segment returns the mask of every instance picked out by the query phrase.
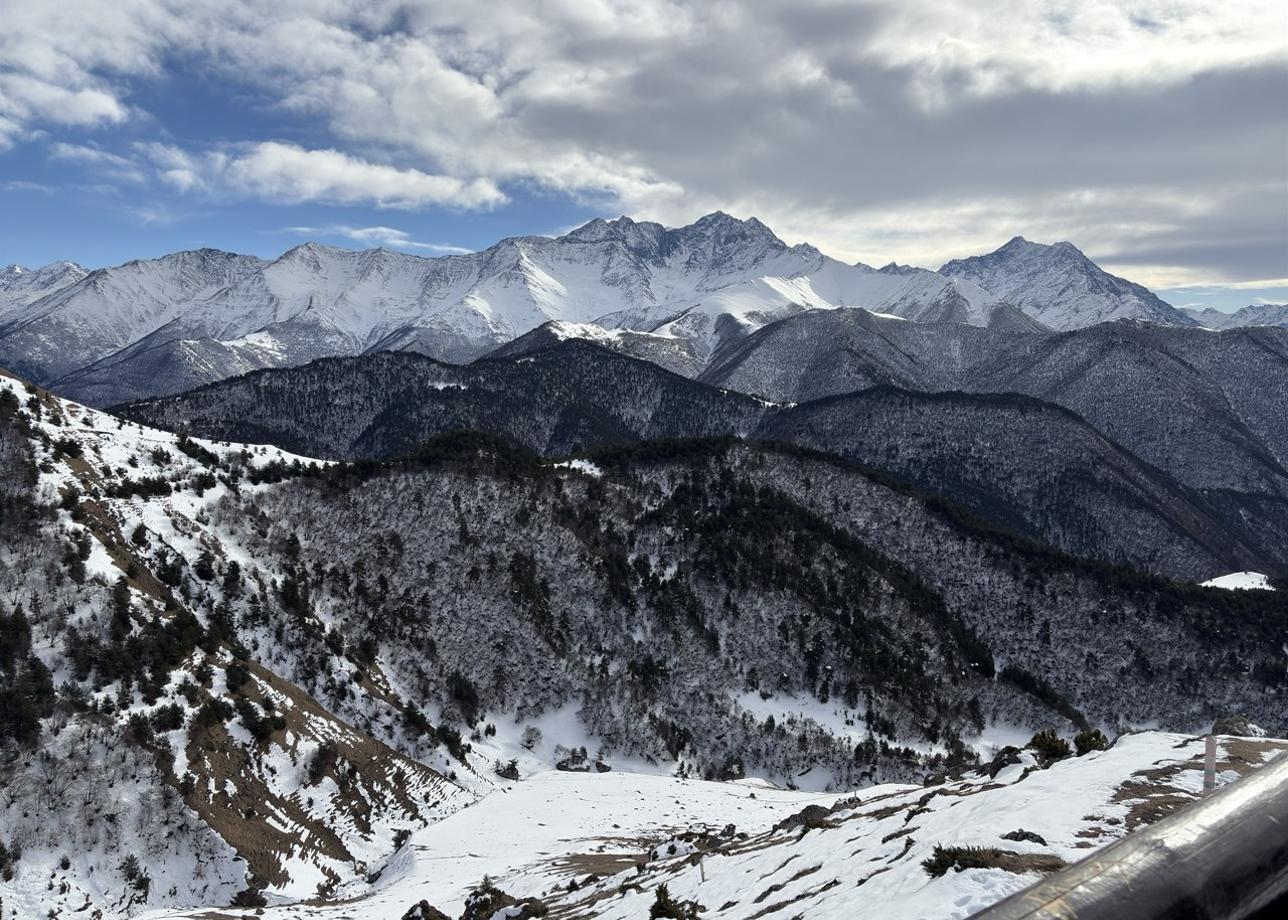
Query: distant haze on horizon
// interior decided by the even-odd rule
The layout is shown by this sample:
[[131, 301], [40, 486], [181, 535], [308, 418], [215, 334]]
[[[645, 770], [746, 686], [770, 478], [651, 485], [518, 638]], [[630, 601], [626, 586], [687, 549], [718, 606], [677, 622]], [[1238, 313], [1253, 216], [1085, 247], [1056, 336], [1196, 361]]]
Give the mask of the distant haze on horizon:
[[788, 243], [809, 242], [838, 259], [938, 267], [946, 260], [989, 252], [1017, 234], [1038, 242], [1071, 241], [1103, 268], [1151, 287], [1172, 305], [1227, 308], [1288, 299], [1288, 12], [1278, 1], [976, 2], [965, 0], [695, 4], [676, 0], [494, 1], [481, 5], [389, 0], [137, 0], [123, 6], [67, 0], [8, 9], [0, 46], [0, 264], [40, 265], [64, 257], [93, 268], [203, 245], [271, 257], [307, 239], [355, 249], [383, 246], [428, 256], [484, 248], [509, 235], [557, 234], [597, 216], [627, 215], [678, 227], [714, 209], [762, 220]]

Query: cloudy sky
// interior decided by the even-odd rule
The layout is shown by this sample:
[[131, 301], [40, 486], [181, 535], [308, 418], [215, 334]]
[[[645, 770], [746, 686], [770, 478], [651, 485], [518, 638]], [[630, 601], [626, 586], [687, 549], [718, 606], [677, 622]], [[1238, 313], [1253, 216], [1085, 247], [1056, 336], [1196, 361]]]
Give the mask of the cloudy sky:
[[1288, 300], [1288, 5], [1279, 0], [922, 0], [683, 2], [679, 0], [114, 0], [0, 1], [0, 263], [73, 258], [93, 267], [203, 245], [273, 256], [306, 237], [354, 247], [383, 245], [426, 254], [481, 248], [508, 234], [559, 232], [595, 216], [625, 214], [677, 225], [715, 209], [763, 219], [788, 242], [809, 241], [845, 259], [926, 265], [991, 250], [1016, 234], [1042, 242], [1070, 239], [1104, 266], [1162, 291], [1171, 302], [1224, 305]]

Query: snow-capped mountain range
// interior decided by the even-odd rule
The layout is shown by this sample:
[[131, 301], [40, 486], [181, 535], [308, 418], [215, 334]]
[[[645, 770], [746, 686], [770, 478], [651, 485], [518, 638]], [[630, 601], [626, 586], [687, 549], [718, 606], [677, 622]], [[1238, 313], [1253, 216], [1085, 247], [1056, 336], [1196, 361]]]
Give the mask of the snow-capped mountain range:
[[1181, 308], [1183, 312], [1195, 320], [1205, 328], [1219, 330], [1249, 326], [1273, 326], [1288, 327], [1288, 304], [1263, 304], [1248, 305], [1232, 313], [1225, 312], [1211, 308], [1198, 309], [1194, 308]]
[[917, 321], [1066, 329], [1125, 318], [1192, 326], [1197, 320], [1165, 304], [1145, 288], [1104, 272], [1069, 243], [1046, 246], [1017, 238], [990, 255], [948, 263], [937, 272], [893, 264], [878, 268], [833, 260], [808, 244], [789, 246], [757, 219], [739, 220], [717, 211], [681, 229], [623, 218], [597, 219], [559, 238], [532, 236], [507, 239], [477, 253], [428, 258], [382, 249], [351, 251], [307, 242], [272, 260], [203, 248], [88, 272], [66, 261], [33, 271], [14, 266], [0, 273], [0, 365], [79, 398], [112, 378], [146, 382], [151, 394], [175, 392], [259, 368], [297, 365], [313, 359], [383, 350], [412, 350], [455, 363], [470, 361], [549, 322], [560, 323], [558, 335], [601, 339], [614, 336], [636, 351], [664, 353], [675, 368], [696, 375], [719, 347], [774, 321], [809, 310], [855, 307]]

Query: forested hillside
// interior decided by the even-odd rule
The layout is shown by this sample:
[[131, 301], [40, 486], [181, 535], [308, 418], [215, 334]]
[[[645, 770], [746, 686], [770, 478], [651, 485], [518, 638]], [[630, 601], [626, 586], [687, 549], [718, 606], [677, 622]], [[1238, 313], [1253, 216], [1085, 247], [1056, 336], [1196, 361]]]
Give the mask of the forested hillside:
[[[298, 897], [317, 896], [364, 876], [367, 864], [388, 854], [397, 831], [407, 832], [472, 800], [473, 794], [347, 725], [247, 653], [234, 619], [233, 605], [246, 596], [238, 563], [202, 525], [212, 491], [223, 489], [210, 465], [227, 462], [224, 453], [161, 433], [138, 431], [0, 375], [0, 864], [5, 918], [93, 909], [124, 917], [148, 907], [241, 903], [253, 905], [266, 885]], [[262, 450], [235, 461], [243, 474], [285, 455]]]
[[[789, 442], [853, 459], [963, 506], [993, 525], [1035, 538], [1076, 555], [1124, 564], [1194, 582], [1235, 570], [1282, 571], [1288, 564], [1288, 500], [1280, 496], [1196, 489], [1136, 455], [1068, 409], [1036, 399], [1003, 395], [897, 393], [887, 389], [795, 405], [773, 403], [695, 382], [588, 342], [568, 339], [525, 353], [457, 367], [406, 353], [323, 361], [293, 369], [259, 372], [182, 394], [128, 405], [121, 412], [149, 424], [210, 438], [269, 443], [310, 455], [341, 459], [391, 457], [410, 452], [431, 436], [462, 430], [483, 431], [547, 456], [649, 439], [728, 436]], [[1238, 468], [1255, 477], [1260, 466], [1249, 463]]]
[[1138, 456], [1193, 488], [1245, 492], [1282, 498], [1288, 495], [1288, 329], [1254, 327], [1217, 332], [1128, 322], [1104, 323], [1062, 334], [1018, 334], [953, 324], [917, 324], [850, 311], [813, 312], [772, 324], [718, 354], [700, 380], [775, 401], [803, 402], [885, 383], [911, 390], [1024, 394], [1065, 407]]
[[977, 523], [963, 510], [824, 455], [722, 439], [645, 442], [568, 461], [548, 460], [489, 435], [443, 435], [401, 460], [322, 464], [268, 448], [207, 441], [136, 426], [2, 378], [5, 543], [0, 565], [7, 847], [19, 843], [19, 892], [31, 899], [51, 874], [63, 887], [57, 903], [186, 904], [257, 899], [260, 888], [295, 898], [352, 891], [416, 829], [531, 769], [631, 769], [717, 779], [754, 774], [791, 787], [837, 789], [969, 768], [992, 732], [1123, 730], [1145, 724], [1192, 730], [1235, 710], [1284, 733], [1283, 594], [1188, 587], [1074, 558]]

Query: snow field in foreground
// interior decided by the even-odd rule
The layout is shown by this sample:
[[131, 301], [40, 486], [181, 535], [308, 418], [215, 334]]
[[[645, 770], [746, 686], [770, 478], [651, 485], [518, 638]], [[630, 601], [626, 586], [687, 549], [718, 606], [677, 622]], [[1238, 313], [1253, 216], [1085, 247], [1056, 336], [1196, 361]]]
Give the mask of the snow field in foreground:
[[[266, 920], [340, 919], [396, 920], [422, 899], [451, 916], [459, 916], [468, 890], [487, 875], [497, 887], [517, 897], [539, 897], [563, 916], [643, 920], [661, 883], [676, 899], [700, 902], [705, 920], [751, 918], [772, 907], [818, 920], [964, 918], [1037, 880], [1037, 871], [978, 867], [931, 877], [922, 864], [938, 846], [991, 847], [1025, 859], [1074, 862], [1173, 808], [1177, 798], [1197, 797], [1202, 787], [1203, 739], [1173, 733], [1148, 732], [1123, 736], [1111, 749], [1037, 769], [1029, 752], [991, 778], [983, 773], [935, 787], [888, 785], [858, 790], [858, 799], [780, 790], [755, 781], [725, 784], [622, 773], [596, 774], [543, 773], [496, 793], [419, 832], [385, 869], [372, 894], [348, 903], [274, 906], [263, 912]], [[1281, 752], [1288, 742], [1222, 737], [1218, 756], [1218, 784], [1229, 782]], [[697, 862], [687, 841], [640, 868], [652, 846], [704, 825], [715, 835], [728, 823], [750, 836], [721, 843]], [[830, 813], [805, 825], [773, 831], [774, 825], [808, 805], [822, 805]], [[149, 914], [155, 920], [200, 917], [200, 913]], [[1040, 838], [1006, 839], [1020, 829]]]

